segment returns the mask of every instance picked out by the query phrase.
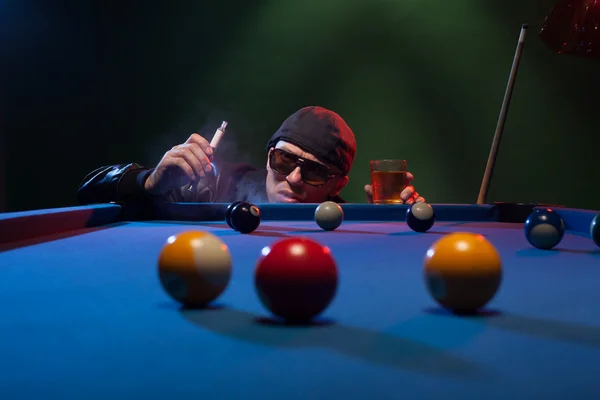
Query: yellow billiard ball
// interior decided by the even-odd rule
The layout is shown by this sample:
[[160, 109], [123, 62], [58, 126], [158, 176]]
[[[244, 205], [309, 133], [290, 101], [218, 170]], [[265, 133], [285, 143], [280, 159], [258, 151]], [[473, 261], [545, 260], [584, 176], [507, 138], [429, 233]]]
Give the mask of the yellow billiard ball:
[[224, 292], [230, 281], [232, 268], [232, 262], [229, 250], [225, 243], [211, 233], [200, 231], [187, 231], [168, 238], [167, 242], [161, 250], [158, 261], [158, 270], [159, 278], [163, 288], [169, 296], [185, 306], [192, 307], [204, 307], [217, 298]]
[[482, 235], [471, 233], [452, 233], [436, 241], [428, 250], [424, 262], [424, 277], [428, 291], [438, 304], [454, 313], [465, 314], [476, 312], [486, 305], [497, 293], [502, 279], [502, 264], [500, 255], [494, 246]]

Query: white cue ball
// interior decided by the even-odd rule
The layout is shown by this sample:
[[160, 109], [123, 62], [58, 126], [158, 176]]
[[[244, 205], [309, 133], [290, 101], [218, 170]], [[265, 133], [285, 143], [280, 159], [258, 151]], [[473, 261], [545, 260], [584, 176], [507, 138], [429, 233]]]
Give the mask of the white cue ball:
[[327, 201], [322, 203], [316, 208], [314, 217], [317, 224], [324, 230], [334, 230], [339, 227], [342, 223], [344, 218], [344, 214], [343, 210], [340, 205], [332, 201]]

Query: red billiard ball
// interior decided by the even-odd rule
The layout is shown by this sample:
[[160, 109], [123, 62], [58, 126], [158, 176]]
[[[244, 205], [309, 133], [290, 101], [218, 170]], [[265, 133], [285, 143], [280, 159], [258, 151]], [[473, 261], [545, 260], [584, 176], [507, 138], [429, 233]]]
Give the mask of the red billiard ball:
[[261, 303], [276, 316], [290, 322], [308, 322], [323, 312], [330, 304], [334, 298], [337, 291], [338, 281], [338, 272], [336, 263], [331, 253], [330, 249], [313, 240], [306, 238], [285, 238], [263, 249], [255, 270], [255, 287]]

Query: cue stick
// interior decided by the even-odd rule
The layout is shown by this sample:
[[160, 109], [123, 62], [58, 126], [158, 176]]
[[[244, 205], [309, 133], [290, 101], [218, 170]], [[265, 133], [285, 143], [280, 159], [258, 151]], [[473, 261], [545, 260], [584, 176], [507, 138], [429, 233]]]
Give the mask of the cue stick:
[[488, 159], [477, 202], [477, 204], [485, 204], [489, 189], [490, 184], [496, 161], [501, 139], [505, 124], [515, 82], [522, 54], [528, 24], [523, 24], [521, 30], [514, 58], [509, 77], [498, 121]]
[[[210, 143], [210, 146], [213, 150], [213, 154], [216, 149], [221, 141], [228, 123], [227, 121], [222, 121], [222, 122], [221, 126], [217, 129]], [[194, 184], [190, 184], [190, 185], [187, 190], [190, 192], [194, 191], [193, 190]], [[213, 164], [211, 163], [213, 170], [212, 172], [215, 173], [215, 168]]]

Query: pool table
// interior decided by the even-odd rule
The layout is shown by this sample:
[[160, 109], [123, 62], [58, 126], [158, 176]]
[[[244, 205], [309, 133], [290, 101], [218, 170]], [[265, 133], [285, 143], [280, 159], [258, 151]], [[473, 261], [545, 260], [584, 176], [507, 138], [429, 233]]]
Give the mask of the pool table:
[[[583, 399], [600, 398], [600, 249], [590, 240], [588, 229], [596, 211], [555, 208], [564, 219], [567, 234], [555, 250], [534, 249], [524, 238], [523, 223], [532, 206], [499, 204], [481, 205], [433, 204], [438, 220], [429, 233], [414, 233], [405, 223], [406, 205], [343, 204], [345, 222], [335, 231], [321, 231], [312, 218], [316, 205], [258, 204], [264, 220], [252, 234], [239, 234], [222, 221], [227, 204], [173, 203], [143, 206], [111, 204], [0, 214], [0, 293], [2, 312], [0, 320], [0, 399], [56, 398], [231, 399]], [[329, 247], [338, 264], [340, 279], [337, 295], [328, 309], [310, 326], [289, 326], [271, 318], [253, 288], [253, 270], [262, 248], [280, 239], [298, 235], [310, 237]], [[458, 231], [479, 232], [495, 245], [503, 259], [504, 277], [497, 295], [480, 314], [458, 317], [440, 308], [426, 291], [422, 271], [426, 250], [445, 234]], [[228, 245], [233, 261], [233, 276], [225, 292], [208, 309], [185, 309], [173, 301], [161, 287], [157, 274], [157, 257], [168, 236], [191, 229], [211, 231]]]

